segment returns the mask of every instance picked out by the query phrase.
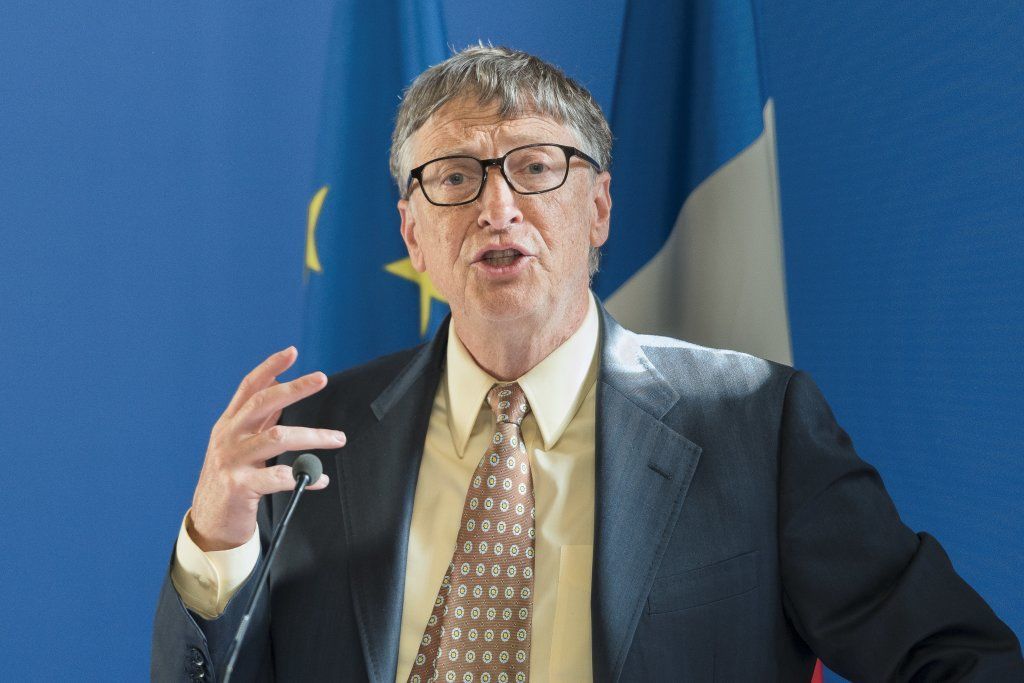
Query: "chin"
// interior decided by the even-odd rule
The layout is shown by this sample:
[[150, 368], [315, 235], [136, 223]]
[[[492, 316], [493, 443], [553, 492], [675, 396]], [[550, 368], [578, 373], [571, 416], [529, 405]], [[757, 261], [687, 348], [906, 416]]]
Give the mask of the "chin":
[[468, 308], [469, 313], [485, 319], [497, 322], [514, 320], [529, 316], [537, 312], [543, 299], [530, 291], [531, 288], [519, 286], [492, 287], [482, 291], [478, 289], [472, 296], [467, 298]]

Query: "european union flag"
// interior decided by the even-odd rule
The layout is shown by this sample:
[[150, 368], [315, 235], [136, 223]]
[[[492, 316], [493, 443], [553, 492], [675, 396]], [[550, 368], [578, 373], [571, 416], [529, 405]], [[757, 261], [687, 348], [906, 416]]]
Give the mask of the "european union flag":
[[311, 193], [306, 234], [304, 327], [301, 366], [306, 370], [337, 371], [391, 351], [411, 346], [432, 334], [448, 310], [426, 278], [412, 269], [399, 230], [398, 195], [388, 171], [390, 137], [402, 90], [422, 71], [446, 58], [445, 35], [440, 5], [434, 0], [393, 0], [381, 2], [342, 0], [335, 6], [328, 55], [318, 148], [319, 154], [317, 181]]

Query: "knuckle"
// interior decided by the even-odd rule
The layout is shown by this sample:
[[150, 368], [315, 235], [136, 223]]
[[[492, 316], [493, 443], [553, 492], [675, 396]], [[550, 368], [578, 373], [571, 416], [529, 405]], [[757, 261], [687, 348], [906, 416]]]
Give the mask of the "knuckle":
[[266, 403], [266, 395], [263, 391], [255, 393], [248, 401], [250, 411], [255, 412], [260, 412]]
[[235, 423], [233, 418], [225, 415], [220, 418], [216, 421], [211, 429], [211, 439], [222, 439], [228, 434], [229, 434]]
[[255, 381], [254, 372], [256, 371], [252, 371], [244, 376], [240, 383], [239, 388], [244, 392], [251, 390]]
[[225, 428], [223, 426], [219, 421], [211, 430], [209, 443], [211, 448], [218, 447], [223, 438], [223, 432]]
[[269, 440], [274, 443], [282, 443], [286, 437], [286, 429], [279, 425], [275, 425], [268, 429], [266, 433]]

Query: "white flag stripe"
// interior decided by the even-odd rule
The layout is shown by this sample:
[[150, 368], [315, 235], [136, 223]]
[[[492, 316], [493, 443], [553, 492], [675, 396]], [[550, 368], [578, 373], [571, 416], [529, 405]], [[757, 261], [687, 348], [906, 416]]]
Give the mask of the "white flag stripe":
[[707, 346], [736, 350], [792, 365], [792, 352], [786, 301], [783, 250], [776, 161], [773, 102], [769, 99], [763, 109], [764, 131], [751, 145], [712, 174], [686, 198], [669, 239], [655, 257], [623, 284], [607, 301], [608, 310], [625, 326], [639, 332], [676, 337]]

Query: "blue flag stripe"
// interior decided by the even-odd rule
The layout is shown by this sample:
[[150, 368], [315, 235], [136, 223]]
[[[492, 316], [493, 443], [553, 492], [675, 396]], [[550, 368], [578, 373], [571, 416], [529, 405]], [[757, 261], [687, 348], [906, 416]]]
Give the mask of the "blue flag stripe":
[[750, 3], [701, 1], [651, 5], [630, 2], [626, 13], [611, 125], [615, 138], [615, 159], [613, 163], [613, 230], [594, 289], [606, 298], [657, 253], [669, 235], [685, 198], [707, 177], [753, 142], [763, 129], [762, 109], [767, 96], [762, 92], [754, 11]]

